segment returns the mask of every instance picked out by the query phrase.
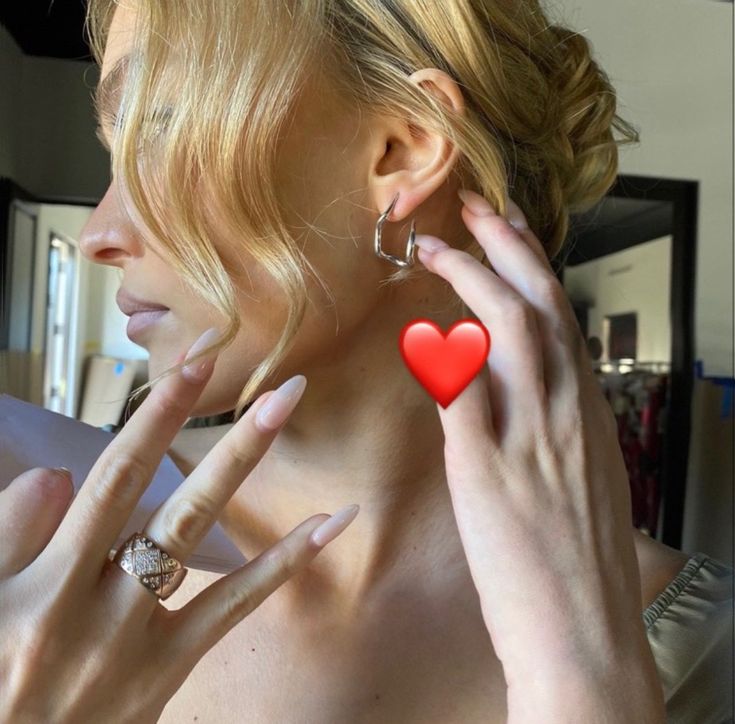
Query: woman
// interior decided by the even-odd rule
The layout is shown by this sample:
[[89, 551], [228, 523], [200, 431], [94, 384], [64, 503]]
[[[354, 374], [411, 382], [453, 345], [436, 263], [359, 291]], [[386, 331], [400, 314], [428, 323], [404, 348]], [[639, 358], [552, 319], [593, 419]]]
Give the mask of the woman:
[[[615, 114], [615, 94], [582, 37], [550, 24], [535, 1], [450, 0], [428, 4], [403, 0], [188, 0], [175, 3], [90, 1], [89, 20], [102, 77], [98, 97], [102, 142], [112, 147], [113, 181], [79, 241], [87, 259], [121, 269], [121, 307], [161, 309], [148, 326], [130, 325], [129, 334], [150, 352], [153, 390], [100, 457], [73, 502], [68, 484], [44, 468], [26, 472], [5, 491], [2, 514], [25, 522], [24, 536], [3, 539], [3, 695], [8, 721], [384, 722], [617, 721], [714, 721], [728, 706], [719, 696], [691, 701], [693, 686], [727, 691], [714, 672], [724, 649], [729, 568], [703, 555], [685, 555], [631, 530], [629, 489], [612, 416], [588, 364], [583, 340], [551, 266], [566, 236], [569, 210], [588, 208], [604, 195], [617, 173], [617, 143], [635, 139], [635, 132]], [[487, 365], [447, 406], [438, 405], [410, 373], [399, 352], [398, 337], [409, 322], [429, 318], [445, 330], [460, 318], [479, 320], [493, 339]], [[108, 561], [111, 546], [166, 451], [188, 477], [142, 531]], [[250, 563], [228, 576], [179, 568], [217, 518]], [[654, 628], [676, 604], [714, 602], [696, 622], [683, 622], [696, 646], [715, 652], [693, 660], [677, 648], [676, 624]], [[188, 419], [234, 410], [236, 423], [205, 429], [181, 429]], [[145, 577], [132, 558], [151, 557], [169, 573]], [[187, 357], [198, 377], [182, 372], [186, 351], [206, 331]], [[331, 519], [313, 513], [320, 509], [341, 510]]]

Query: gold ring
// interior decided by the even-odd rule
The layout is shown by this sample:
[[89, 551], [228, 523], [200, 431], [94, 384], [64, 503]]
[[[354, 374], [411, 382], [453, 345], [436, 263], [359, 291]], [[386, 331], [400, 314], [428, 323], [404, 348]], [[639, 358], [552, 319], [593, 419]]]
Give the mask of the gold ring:
[[161, 600], [167, 599], [182, 583], [188, 571], [180, 562], [161, 549], [156, 543], [142, 533], [136, 531], [120, 546], [112, 561], [124, 571], [138, 580]]

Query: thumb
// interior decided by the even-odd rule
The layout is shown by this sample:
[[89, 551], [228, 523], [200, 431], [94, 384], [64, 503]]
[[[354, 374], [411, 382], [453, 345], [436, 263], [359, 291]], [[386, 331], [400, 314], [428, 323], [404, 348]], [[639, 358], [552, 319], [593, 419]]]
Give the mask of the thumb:
[[47, 468], [33, 468], [14, 478], [10, 485], [0, 492], [0, 577], [13, 575], [29, 565], [44, 549], [57, 529], [74, 496], [71, 473]]

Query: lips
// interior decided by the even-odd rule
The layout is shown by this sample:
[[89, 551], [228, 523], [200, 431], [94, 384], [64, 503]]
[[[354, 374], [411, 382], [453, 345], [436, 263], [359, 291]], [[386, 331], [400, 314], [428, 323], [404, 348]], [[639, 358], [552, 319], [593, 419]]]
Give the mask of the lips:
[[166, 308], [155, 310], [146, 310], [132, 313], [128, 322], [126, 330], [126, 334], [130, 339], [134, 339], [140, 336], [142, 332], [153, 325], [167, 314], [170, 310]]
[[135, 297], [125, 290], [121, 288], [118, 292], [116, 296], [117, 305], [126, 316], [130, 316], [134, 314], [153, 311], [166, 311], [170, 308], [155, 302], [142, 299]]

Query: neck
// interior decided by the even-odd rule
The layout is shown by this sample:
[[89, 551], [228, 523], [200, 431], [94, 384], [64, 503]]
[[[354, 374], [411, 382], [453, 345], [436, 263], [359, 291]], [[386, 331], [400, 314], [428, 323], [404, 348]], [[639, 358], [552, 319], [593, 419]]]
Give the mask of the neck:
[[[259, 463], [228, 504], [219, 522], [248, 559], [252, 559], [313, 514], [332, 513], [350, 503], [358, 503], [361, 511], [348, 528], [313, 560], [308, 569], [283, 585], [289, 604], [328, 606], [346, 614], [364, 615], [365, 606], [397, 591], [419, 593], [435, 601], [455, 599], [461, 585], [466, 591], [471, 581], [451, 504], [443, 461], [444, 436], [435, 402], [406, 369], [398, 347], [399, 332], [406, 322], [426, 315], [445, 329], [459, 317], [455, 309], [438, 315], [435, 310], [411, 308], [409, 314], [396, 315], [395, 306], [373, 315], [334, 351], [302, 371], [309, 380], [302, 399]], [[203, 441], [202, 457], [213, 444], [211, 437]]]

